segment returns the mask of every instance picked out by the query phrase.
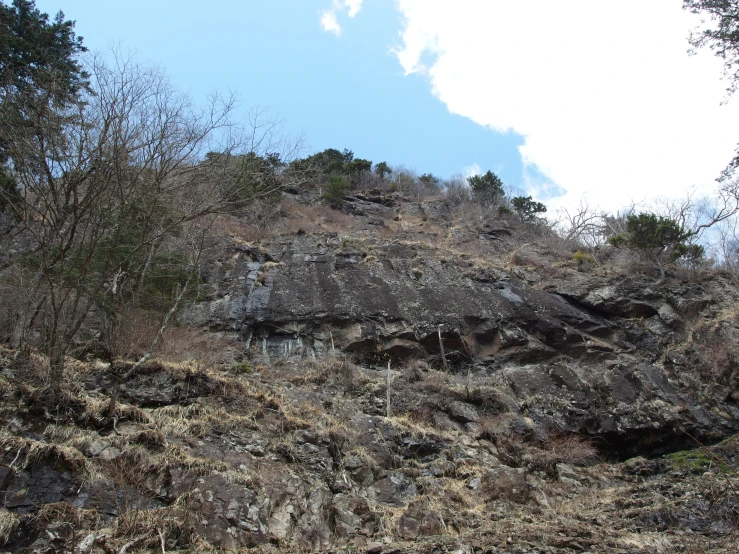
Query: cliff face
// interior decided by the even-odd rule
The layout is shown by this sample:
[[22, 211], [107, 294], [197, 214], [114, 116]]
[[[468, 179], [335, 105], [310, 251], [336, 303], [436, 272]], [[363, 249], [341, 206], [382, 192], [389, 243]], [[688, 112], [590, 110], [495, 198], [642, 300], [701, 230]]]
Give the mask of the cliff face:
[[707, 327], [718, 327], [726, 351], [739, 347], [734, 307], [738, 293], [724, 276], [672, 276], [660, 283], [647, 273], [619, 268], [618, 251], [606, 248], [603, 262], [582, 267], [546, 245], [546, 237], [530, 235], [525, 243], [517, 236], [523, 229], [509, 228], [505, 219], [454, 220], [450, 207], [441, 202], [412, 203], [395, 196], [374, 195], [353, 199], [344, 209], [351, 214], [351, 231], [304, 234], [299, 227], [293, 235], [276, 237], [263, 249], [234, 244], [224, 246], [205, 278], [212, 291], [211, 298], [188, 311], [186, 321], [240, 336], [249, 355], [256, 359], [315, 358], [335, 350], [346, 352], [365, 363], [398, 365], [410, 359], [419, 359], [494, 383], [514, 411], [547, 428], [576, 432], [604, 439], [603, 447], [630, 456], [645, 447], [655, 452], [686, 441], [686, 431], [710, 442], [725, 437], [739, 426], [735, 368], [725, 367], [718, 373], [705, 359]]
[[[262, 552], [346, 551], [378, 554], [445, 553], [535, 553], [735, 552], [739, 517], [739, 438], [738, 291], [726, 275], [675, 270], [657, 284], [657, 269], [613, 248], [598, 249], [593, 260], [572, 258], [572, 246], [530, 226], [435, 200], [420, 202], [378, 193], [354, 197], [339, 212], [306, 198], [285, 199], [268, 235], [247, 241], [243, 232], [222, 233], [210, 246], [198, 303], [184, 310], [170, 346], [188, 352], [168, 359], [166, 350], [132, 374], [127, 361], [68, 360], [63, 400], [52, 412], [44, 398], [43, 359], [0, 348], [0, 487], [0, 542], [13, 552], [97, 552], [251, 550]], [[220, 348], [229, 354], [204, 359]]]

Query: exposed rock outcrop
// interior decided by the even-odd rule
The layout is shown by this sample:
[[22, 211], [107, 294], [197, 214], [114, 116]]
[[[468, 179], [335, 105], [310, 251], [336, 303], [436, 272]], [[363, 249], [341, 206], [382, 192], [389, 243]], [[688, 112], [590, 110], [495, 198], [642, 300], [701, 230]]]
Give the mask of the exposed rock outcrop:
[[[343, 239], [334, 233], [285, 237], [273, 241], [265, 252], [241, 248], [225, 249], [220, 267], [205, 277], [212, 290], [211, 298], [186, 312], [186, 321], [241, 336], [246, 354], [262, 360], [321, 357], [334, 350], [343, 350], [370, 364], [426, 358], [439, 367], [448, 361], [456, 370], [489, 376], [489, 382], [510, 398], [514, 409], [548, 428], [602, 437], [605, 448], [627, 457], [649, 444], [654, 452], [686, 442], [685, 430], [705, 440], [718, 440], [739, 428], [739, 407], [731, 388], [709, 385], [709, 379], [677, 352], [694, 326], [714, 320], [723, 307], [737, 299], [737, 290], [718, 275], [703, 283], [671, 278], [657, 285], [649, 275], [590, 275], [559, 264], [547, 277], [542, 267], [533, 272], [476, 257], [453, 254], [449, 249], [407, 240]], [[461, 423], [475, 420], [461, 415]], [[541, 263], [544, 255], [532, 250]]]

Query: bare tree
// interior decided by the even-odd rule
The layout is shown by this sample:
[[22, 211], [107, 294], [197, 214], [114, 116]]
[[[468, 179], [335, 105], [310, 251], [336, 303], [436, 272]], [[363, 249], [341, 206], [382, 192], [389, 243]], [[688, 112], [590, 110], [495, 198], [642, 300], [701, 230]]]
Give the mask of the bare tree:
[[650, 207], [650, 211], [673, 221], [686, 231], [686, 244], [710, 251], [721, 260], [731, 251], [730, 243], [731, 229], [739, 211], [739, 189], [736, 181], [722, 181], [714, 198], [697, 195], [694, 190], [690, 190], [683, 199], [656, 199]]
[[729, 274], [735, 282], [739, 281], [739, 218], [735, 217], [724, 220], [718, 227], [717, 232], [718, 236], [717, 247], [719, 260], [718, 265], [729, 273]]
[[597, 207], [591, 207], [586, 198], [582, 197], [577, 207], [569, 209], [564, 207], [559, 210], [560, 221], [559, 225], [561, 235], [567, 240], [572, 240], [580, 246], [592, 249], [605, 243], [608, 237], [608, 229], [604, 220], [607, 215], [603, 212], [599, 212]]
[[466, 179], [461, 173], [450, 176], [443, 184], [444, 194], [445, 198], [450, 205], [458, 205], [466, 202], [470, 202], [472, 198], [470, 188], [467, 184]]
[[[99, 56], [89, 62], [90, 90], [83, 92], [77, 101], [64, 106], [38, 105], [24, 112], [31, 123], [20, 129], [14, 125], [5, 104], [0, 109], [0, 138], [5, 144], [21, 194], [12, 205], [18, 216], [16, 240], [25, 245], [12, 264], [12, 269], [23, 273], [29, 300], [19, 309], [11, 339], [20, 348], [27, 342], [28, 329], [39, 329], [40, 343], [50, 360], [49, 385], [55, 397], [62, 388], [64, 357], [92, 313], [112, 311], [140, 290], [160, 246], [185, 226], [233, 207], [231, 189], [242, 184], [234, 175], [233, 157], [251, 152], [262, 157], [285, 145], [275, 142], [272, 125], [261, 126], [261, 111], [244, 128], [233, 124], [235, 98], [212, 96], [204, 108], [197, 107], [190, 98], [176, 91], [161, 71], [115, 55], [111, 65], [105, 64]], [[179, 261], [181, 275], [190, 276], [197, 271], [197, 264]], [[257, 196], [274, 192], [263, 189], [251, 190]], [[207, 152], [218, 152], [220, 156], [206, 158]]]

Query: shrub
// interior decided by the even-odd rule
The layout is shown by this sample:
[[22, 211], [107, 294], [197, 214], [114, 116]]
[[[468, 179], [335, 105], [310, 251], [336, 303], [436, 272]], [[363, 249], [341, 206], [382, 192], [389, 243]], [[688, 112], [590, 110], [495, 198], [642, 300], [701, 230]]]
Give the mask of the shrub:
[[649, 254], [660, 270], [660, 280], [665, 277], [663, 257], [668, 261], [674, 261], [681, 258], [691, 261], [695, 261], [702, 257], [704, 253], [703, 247], [689, 242], [695, 233], [686, 229], [676, 220], [651, 213], [641, 213], [637, 215], [632, 214], [627, 217], [624, 231], [610, 238], [608, 242], [615, 247], [625, 247]]
[[595, 262], [595, 258], [592, 255], [581, 252], [583, 251], [579, 249], [574, 253], [572, 254], [571, 259], [577, 263], [579, 268], [585, 264], [590, 264]]
[[598, 450], [591, 439], [580, 435], [572, 434], [566, 434], [551, 438], [546, 446], [548, 451], [552, 454], [557, 463], [561, 462], [581, 466], [590, 464], [598, 460], [599, 454]]
[[327, 200], [335, 207], [340, 206], [345, 200], [347, 191], [349, 187], [349, 183], [342, 177], [334, 175], [330, 177], [325, 187], [321, 197]]

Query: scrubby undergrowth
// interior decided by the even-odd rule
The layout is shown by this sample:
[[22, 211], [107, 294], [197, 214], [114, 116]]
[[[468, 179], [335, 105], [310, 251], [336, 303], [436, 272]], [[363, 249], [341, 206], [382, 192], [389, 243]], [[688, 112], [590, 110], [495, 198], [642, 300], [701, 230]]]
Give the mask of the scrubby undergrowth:
[[[414, 362], [392, 373], [391, 403], [399, 407], [386, 418], [385, 372], [357, 365], [342, 357], [251, 366], [247, 364], [207, 367], [153, 360], [122, 386], [120, 399], [112, 409], [106, 387], [115, 368], [100, 362], [67, 360], [68, 378], [64, 401], [52, 409], [41, 395], [44, 358], [2, 351], [2, 433], [4, 509], [0, 513], [0, 536], [10, 551], [126, 552], [255, 548], [261, 551], [335, 550], [365, 552], [576, 552], [729, 552], [735, 547], [739, 510], [736, 437], [713, 447], [651, 460], [638, 457], [619, 464], [602, 457], [598, 443], [578, 435], [552, 433], [510, 413], [496, 388]], [[415, 410], [401, 408], [408, 394], [430, 399]]]

